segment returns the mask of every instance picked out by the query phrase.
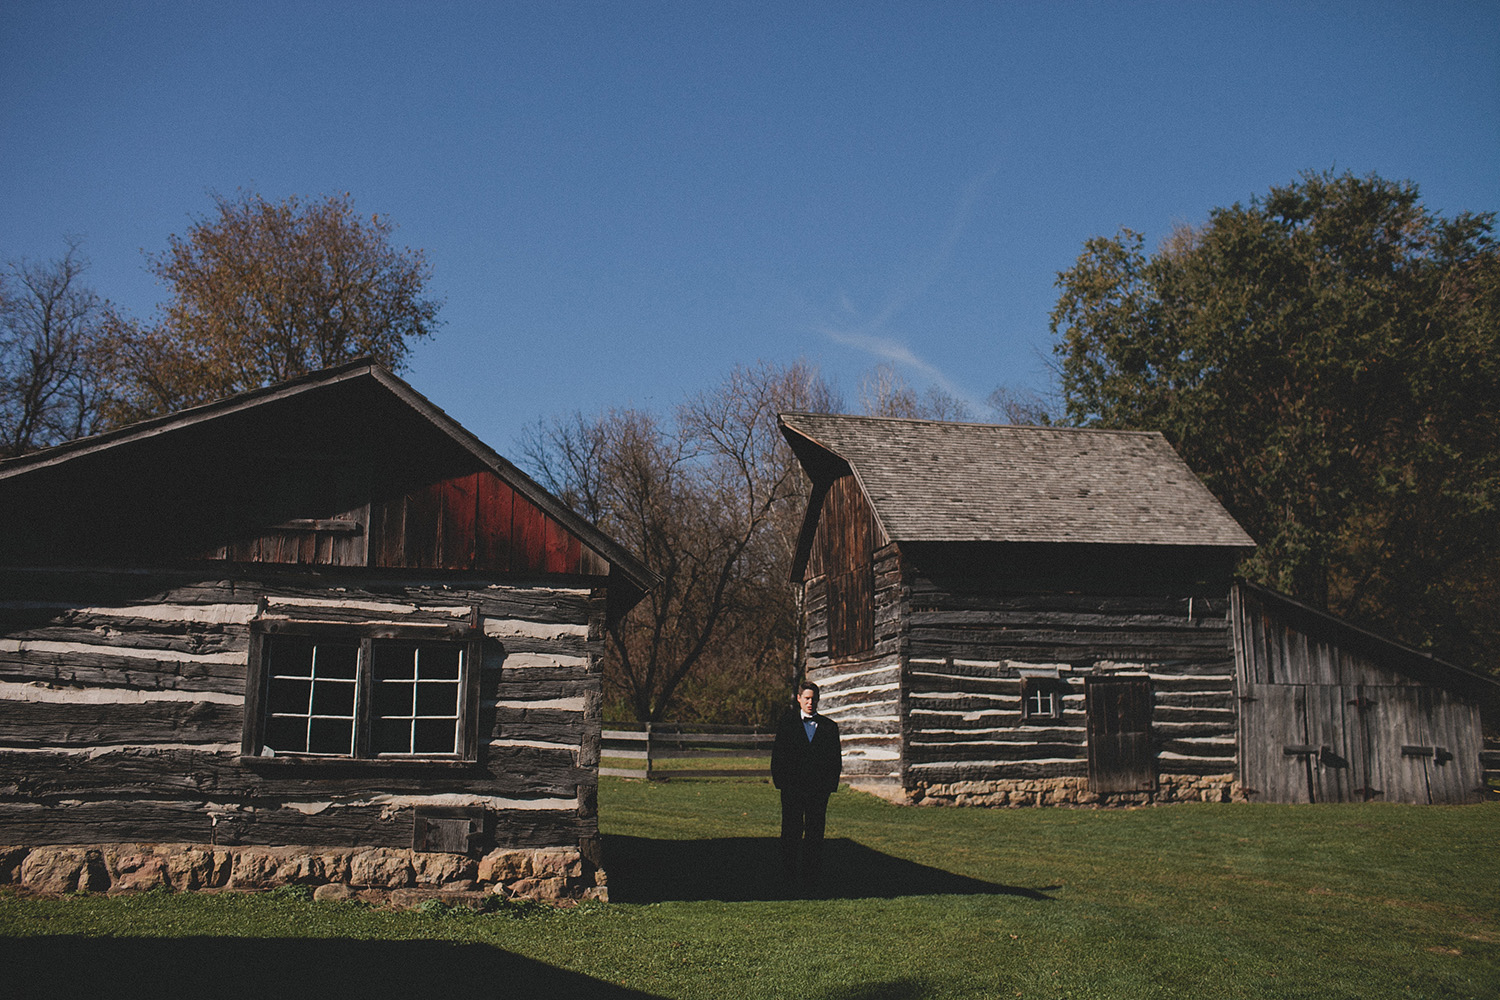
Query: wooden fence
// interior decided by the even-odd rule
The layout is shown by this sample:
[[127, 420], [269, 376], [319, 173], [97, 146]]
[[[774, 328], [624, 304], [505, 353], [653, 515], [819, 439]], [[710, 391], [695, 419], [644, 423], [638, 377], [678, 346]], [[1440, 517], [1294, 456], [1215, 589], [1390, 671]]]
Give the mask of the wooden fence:
[[[641, 761], [639, 767], [599, 767], [600, 775], [660, 780], [678, 777], [729, 777], [762, 779], [770, 777], [769, 761], [774, 734], [747, 727], [725, 727], [719, 732], [686, 732], [682, 726], [667, 724], [646, 724], [643, 730], [604, 730], [601, 734], [601, 758]], [[763, 760], [764, 767], [708, 768], [675, 768], [657, 769], [653, 764], [657, 761], [695, 759], [723, 761], [727, 758]]]
[[1487, 737], [1483, 740], [1483, 750], [1481, 756], [1481, 763], [1483, 768], [1485, 781], [1490, 798], [1500, 797], [1500, 739]]

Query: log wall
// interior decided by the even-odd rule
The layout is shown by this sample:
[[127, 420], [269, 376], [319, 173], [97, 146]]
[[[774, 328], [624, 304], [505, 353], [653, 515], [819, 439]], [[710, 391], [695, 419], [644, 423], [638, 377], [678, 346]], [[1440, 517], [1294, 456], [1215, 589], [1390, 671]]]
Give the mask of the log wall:
[[[1236, 707], [1226, 591], [1176, 573], [1153, 574], [1148, 561], [1134, 577], [1101, 565], [1093, 575], [1073, 573], [1064, 560], [1047, 572], [1032, 566], [1020, 572], [999, 559], [988, 567], [919, 555], [909, 560], [905, 728], [905, 785], [913, 798], [962, 803], [1021, 804], [1228, 798], [1232, 796], [1236, 758]], [[1085, 677], [1120, 673], [1148, 679], [1152, 695], [1151, 728], [1157, 779], [1156, 791], [1102, 796], [1090, 790]], [[1026, 719], [1021, 696], [1028, 678], [1039, 679], [1061, 696], [1057, 718]]]
[[[597, 847], [596, 791], [601, 701], [600, 656], [606, 604], [603, 591], [537, 579], [445, 581], [273, 573], [251, 580], [216, 579], [185, 573], [0, 569], [0, 844], [30, 844], [117, 841], [410, 848], [417, 809], [464, 809], [483, 815], [486, 841], [504, 847]], [[436, 624], [469, 618], [477, 606], [484, 635], [480, 684], [479, 751], [477, 761], [320, 761], [240, 757], [251, 620], [258, 616], [332, 622]]]
[[902, 771], [901, 719], [903, 710], [901, 676], [904, 659], [904, 592], [899, 548], [888, 544], [874, 553], [872, 626], [873, 648], [856, 656], [830, 657], [827, 575], [812, 578], [805, 586], [805, 625], [807, 632], [806, 676], [821, 687], [820, 712], [840, 724], [846, 780], [857, 783], [900, 784]]

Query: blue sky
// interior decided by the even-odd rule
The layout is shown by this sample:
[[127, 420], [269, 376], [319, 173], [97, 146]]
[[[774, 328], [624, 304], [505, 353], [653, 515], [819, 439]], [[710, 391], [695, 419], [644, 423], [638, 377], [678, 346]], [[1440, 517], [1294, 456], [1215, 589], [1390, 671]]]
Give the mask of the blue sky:
[[163, 297], [142, 260], [212, 207], [208, 192], [252, 188], [270, 199], [350, 192], [358, 209], [395, 220], [397, 242], [426, 250], [445, 326], [417, 349], [407, 379], [486, 441], [514, 456], [521, 427], [543, 416], [622, 405], [664, 408], [716, 382], [735, 362], [811, 360], [855, 403], [862, 372], [891, 361], [918, 390], [934, 383], [979, 404], [998, 385], [1046, 391], [1055, 275], [1073, 263], [1087, 238], [1133, 227], [1153, 245], [1172, 227], [1320, 169], [1418, 181], [1428, 206], [1446, 213], [1500, 209], [1500, 3], [663, 3], [125, 3], [8, 0], [0, 20], [0, 257], [48, 258], [61, 252], [64, 234], [82, 236], [95, 289], [143, 319]]

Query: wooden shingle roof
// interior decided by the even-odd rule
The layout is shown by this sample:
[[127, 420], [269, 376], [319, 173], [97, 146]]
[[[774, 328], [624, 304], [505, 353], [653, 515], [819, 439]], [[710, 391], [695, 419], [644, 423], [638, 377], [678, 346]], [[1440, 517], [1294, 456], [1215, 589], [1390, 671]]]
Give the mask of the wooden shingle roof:
[[906, 419], [791, 413], [781, 415], [782, 431], [815, 481], [851, 468], [889, 541], [1061, 542], [1253, 548], [1254, 541], [1213, 496], [1160, 433], [957, 423]]

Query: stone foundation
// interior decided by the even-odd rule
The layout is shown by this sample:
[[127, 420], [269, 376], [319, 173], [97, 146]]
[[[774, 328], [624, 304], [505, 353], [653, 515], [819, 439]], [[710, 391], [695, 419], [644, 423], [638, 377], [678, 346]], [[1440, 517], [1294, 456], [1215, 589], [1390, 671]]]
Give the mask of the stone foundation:
[[968, 781], [944, 784], [920, 784], [907, 792], [907, 800], [915, 804], [1003, 807], [1053, 806], [1076, 807], [1122, 807], [1182, 802], [1216, 802], [1247, 801], [1234, 773], [1208, 776], [1161, 775], [1156, 792], [1096, 793], [1089, 790], [1087, 777]]
[[587, 899], [607, 900], [606, 873], [588, 862], [578, 850], [565, 848], [494, 850], [479, 860], [461, 855], [378, 848], [352, 849], [282, 847], [206, 847], [201, 845], [133, 843], [0, 848], [0, 884], [18, 884], [24, 889], [46, 893], [96, 892], [125, 893], [164, 887], [174, 890], [262, 890], [291, 885], [314, 886], [316, 898], [377, 898], [412, 903], [428, 898], [498, 895], [554, 902]]

